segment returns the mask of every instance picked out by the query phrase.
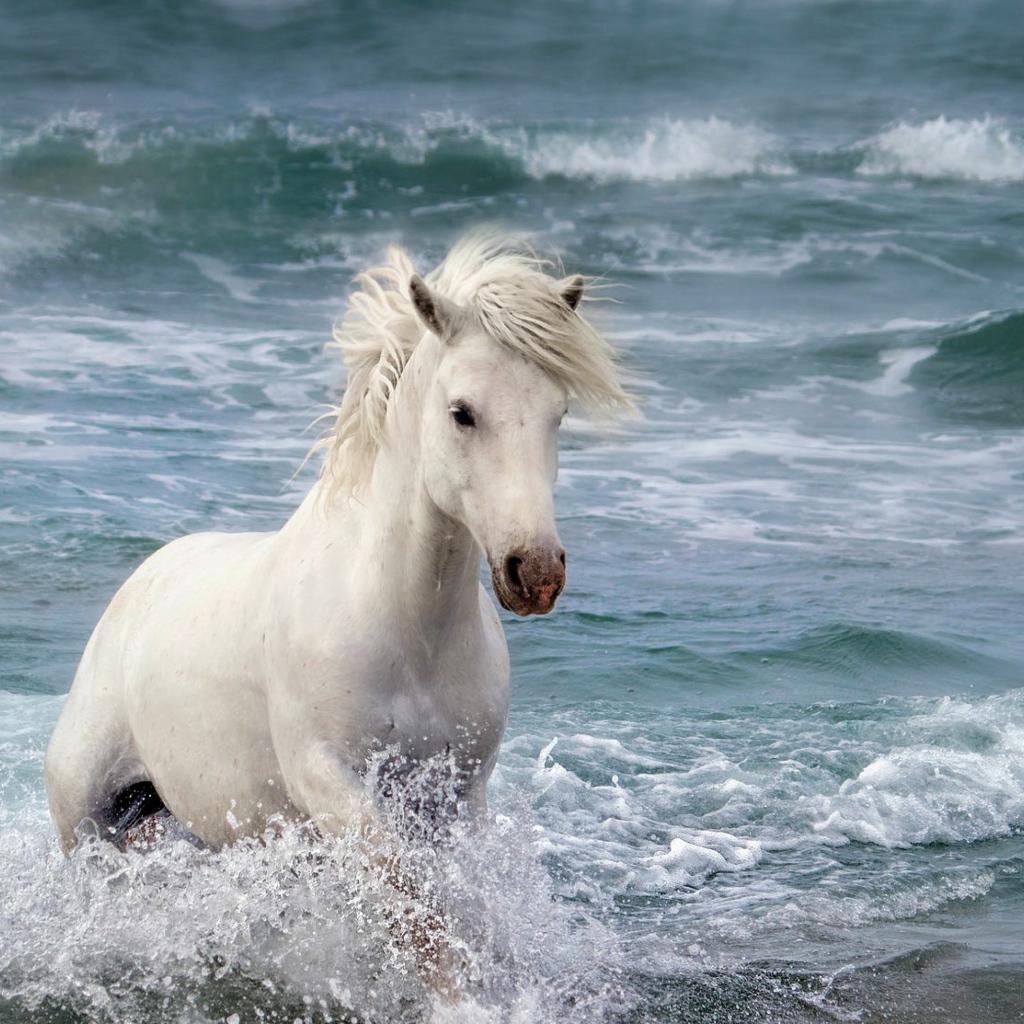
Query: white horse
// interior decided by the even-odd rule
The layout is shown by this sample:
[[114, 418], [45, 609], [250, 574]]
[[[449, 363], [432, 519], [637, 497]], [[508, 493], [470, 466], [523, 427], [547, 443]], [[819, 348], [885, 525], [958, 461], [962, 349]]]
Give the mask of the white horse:
[[[51, 810], [64, 851], [73, 849], [84, 829], [120, 843], [142, 817], [165, 809], [198, 840], [214, 848], [264, 831], [280, 818], [311, 821], [320, 832], [358, 834], [371, 850], [383, 848], [388, 824], [365, 784], [368, 761], [388, 752], [393, 764], [414, 765], [442, 755], [454, 765], [458, 815], [480, 818], [509, 707], [509, 657], [497, 612], [478, 579], [481, 553], [487, 558], [497, 600], [516, 615], [548, 614], [565, 584], [565, 555], [555, 529], [552, 492], [557, 466], [557, 434], [571, 395], [593, 413], [628, 409], [612, 351], [579, 314], [583, 277], [552, 278], [533, 254], [479, 232], [461, 241], [426, 281], [414, 274], [406, 253], [393, 248], [387, 266], [361, 274], [345, 322], [334, 332], [350, 373], [319, 481], [280, 532], [265, 534], [204, 533], [177, 539], [148, 558], [115, 595], [88, 644], [46, 754], [45, 776]], [[379, 855], [380, 874], [405, 898], [413, 891], [393, 855]], [[422, 935], [409, 941], [427, 971], [435, 957]]]

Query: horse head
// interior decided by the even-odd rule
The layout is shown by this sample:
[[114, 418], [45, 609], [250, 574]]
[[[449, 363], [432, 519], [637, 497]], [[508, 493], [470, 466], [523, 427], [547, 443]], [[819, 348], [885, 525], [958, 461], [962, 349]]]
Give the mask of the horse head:
[[[566, 557], [554, 521], [553, 490], [558, 464], [557, 434], [568, 407], [568, 389], [527, 352], [496, 338], [473, 303], [461, 307], [433, 291], [420, 277], [412, 276], [409, 295], [422, 322], [441, 342], [438, 362], [425, 401], [422, 444], [425, 483], [431, 499], [443, 513], [467, 528], [489, 561], [495, 595], [504, 608], [520, 616], [550, 613], [564, 586]], [[553, 283], [549, 303], [555, 316], [572, 317], [582, 295], [583, 279], [578, 277]]]

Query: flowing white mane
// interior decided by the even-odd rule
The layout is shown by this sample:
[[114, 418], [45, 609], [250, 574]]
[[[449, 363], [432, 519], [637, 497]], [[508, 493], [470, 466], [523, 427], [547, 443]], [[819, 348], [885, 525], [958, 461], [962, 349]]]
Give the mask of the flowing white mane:
[[[563, 294], [574, 278], [558, 280], [545, 271], [551, 265], [522, 244], [490, 231], [477, 231], [463, 238], [425, 281], [439, 294], [467, 311], [487, 333], [508, 348], [532, 360], [566, 388], [588, 414], [600, 419], [631, 411], [633, 404], [622, 385], [614, 352], [589, 323], [566, 303]], [[325, 472], [336, 486], [356, 487], [367, 477], [380, 446], [388, 407], [407, 362], [426, 332], [410, 297], [409, 285], [414, 271], [408, 256], [399, 246], [388, 250], [388, 264], [360, 273], [345, 320], [334, 331], [334, 345], [342, 350], [349, 378], [326, 448]]]

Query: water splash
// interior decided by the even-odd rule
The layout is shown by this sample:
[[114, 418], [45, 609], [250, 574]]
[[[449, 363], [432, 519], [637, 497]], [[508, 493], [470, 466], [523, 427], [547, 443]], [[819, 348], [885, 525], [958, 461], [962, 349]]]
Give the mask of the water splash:
[[[85, 837], [69, 860], [59, 853], [40, 795], [19, 805], [13, 798], [15, 772], [5, 773], [4, 827], [0, 836], [0, 855], [7, 877], [0, 918], [5, 939], [0, 957], [0, 1001], [27, 1013], [56, 1012], [64, 1019], [115, 1024], [144, 1020], [328, 1022], [338, 1021], [441, 1022], [589, 1021], [600, 1016], [599, 1006], [616, 1002], [614, 941], [600, 925], [557, 901], [526, 822], [506, 815], [482, 833], [454, 827], [444, 845], [403, 840], [385, 855], [401, 855], [426, 904], [443, 910], [447, 942], [459, 953], [459, 998], [453, 1002], [432, 996], [381, 907], [390, 897], [353, 836], [312, 842], [307, 830], [287, 825], [220, 851], [203, 850], [183, 841], [165, 841], [149, 852], [120, 852], [98, 840]], [[33, 744], [24, 757], [38, 768], [42, 750]], [[403, 927], [415, 927], [415, 908], [408, 907]]]

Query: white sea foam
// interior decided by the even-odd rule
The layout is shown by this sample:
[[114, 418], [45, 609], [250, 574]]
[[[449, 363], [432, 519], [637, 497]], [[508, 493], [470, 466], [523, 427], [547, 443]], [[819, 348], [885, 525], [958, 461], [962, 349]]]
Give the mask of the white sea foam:
[[139, 152], [180, 140], [180, 130], [172, 124], [125, 125], [95, 110], [74, 109], [55, 113], [27, 131], [16, 132], [10, 130], [0, 135], [0, 161], [49, 143], [76, 143], [92, 153], [100, 164], [115, 165], [126, 162]]
[[[667, 117], [654, 118], [639, 126], [612, 122], [565, 130], [541, 126], [517, 127], [499, 122], [489, 123], [450, 111], [425, 112], [419, 120], [409, 120], [398, 135], [393, 131], [385, 135], [363, 126], [353, 126], [335, 138], [367, 148], [386, 149], [392, 157], [404, 163], [420, 164], [440, 146], [457, 142], [481, 144], [521, 164], [528, 175], [538, 179], [556, 176], [608, 183], [616, 181], [672, 181], [727, 179], [757, 175], [787, 175], [793, 173], [778, 137], [754, 125], [736, 125], [718, 118], [683, 120]], [[309, 144], [310, 134], [289, 124], [286, 132], [290, 144]]]
[[[1024, 825], [1024, 694], [1016, 692], [970, 704], [950, 700], [913, 704], [895, 721], [890, 708], [874, 722], [859, 708], [854, 732], [829, 715], [786, 719], [776, 708], [708, 723], [618, 720], [608, 725], [611, 735], [561, 734], [534, 755], [541, 738], [519, 735], [506, 743], [493, 789], [496, 803], [508, 802], [518, 788], [532, 795], [535, 842], [550, 862], [562, 896], [618, 914], [620, 928], [630, 936], [631, 956], [663, 964], [691, 949], [700, 955], [724, 942], [742, 947], [783, 930], [847, 929], [913, 919], [955, 903], [983, 898], [996, 884], [991, 868], [947, 858], [939, 869], [913, 852], [940, 842], [958, 848], [1008, 835]], [[836, 861], [832, 849], [852, 842], [889, 851], [889, 866], [880, 880], [875, 852]], [[634, 917], [620, 908], [636, 906]]]
[[624, 747], [619, 741], [577, 734], [563, 743], [573, 757], [599, 757], [598, 763], [649, 769], [626, 777], [609, 771], [606, 784], [587, 783], [552, 756], [549, 743], [543, 767], [533, 772], [529, 785], [538, 803], [542, 825], [537, 827], [537, 843], [573, 875], [568, 891], [602, 904], [612, 896], [675, 894], [696, 888], [717, 874], [749, 871], [759, 863], [762, 853], [760, 841], [714, 828], [663, 822], [666, 807], [705, 782], [718, 791], [718, 804], [744, 798], [732, 773], [736, 767], [727, 762], [696, 765], [691, 771], [665, 772], [665, 764]]
[[1024, 182], [1024, 139], [1002, 120], [989, 117], [971, 120], [951, 119], [940, 117], [918, 124], [902, 121], [867, 142], [864, 147], [866, 154], [858, 173], [869, 175], [907, 175], [921, 178], [997, 182]]
[[929, 843], [962, 843], [1003, 837], [1024, 825], [1024, 722], [1013, 700], [994, 698], [975, 705], [944, 699], [929, 712], [910, 719], [908, 732], [922, 736], [920, 742], [893, 748], [872, 759], [855, 778], [845, 780], [835, 794], [823, 794], [808, 802], [815, 810], [814, 829], [820, 836], [838, 841], [857, 841], [898, 848]]
[[762, 846], [757, 840], [744, 840], [730, 834], [704, 830], [691, 833], [687, 836], [677, 835], [672, 838], [667, 851], [652, 854], [641, 860], [636, 873], [630, 881], [631, 886], [636, 892], [651, 893], [678, 892], [717, 873], [745, 871], [755, 868], [762, 857]]
[[[322, 345], [323, 335], [303, 330], [243, 328], [199, 325], [177, 321], [119, 316], [49, 314], [8, 317], [2, 336], [6, 344], [0, 379], [30, 388], [42, 379], [62, 379], [70, 368], [77, 374], [69, 389], [82, 387], [109, 391], [137, 380], [155, 388], [161, 385], [181, 386], [183, 380], [193, 379], [213, 388], [221, 401], [231, 385], [247, 383], [247, 374], [264, 375], [273, 384], [284, 374], [314, 390], [330, 374], [330, 361], [294, 362], [286, 354], [303, 347], [315, 351]], [[148, 416], [149, 410], [142, 406], [136, 411], [140, 417]]]
[[640, 129], [603, 127], [589, 135], [566, 131], [540, 132], [534, 137], [523, 137], [517, 145], [505, 145], [522, 159], [528, 173], [537, 179], [555, 175], [573, 178], [588, 178], [599, 182], [622, 181], [680, 181], [702, 179], [725, 179], [760, 174], [780, 175], [790, 173], [790, 168], [780, 155], [781, 148], [777, 137], [757, 127], [736, 125], [714, 117], [704, 120], [680, 120], [667, 117], [650, 121]]
[[772, 241], [756, 238], [738, 239], [715, 237], [699, 229], [684, 235], [660, 223], [640, 223], [624, 228], [611, 228], [605, 236], [618, 252], [615, 270], [628, 269], [656, 276], [683, 274], [750, 275], [779, 277], [818, 258], [828, 245], [824, 240], [810, 236], [793, 241]]

